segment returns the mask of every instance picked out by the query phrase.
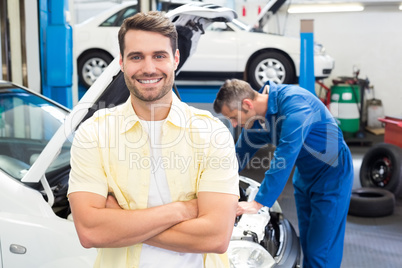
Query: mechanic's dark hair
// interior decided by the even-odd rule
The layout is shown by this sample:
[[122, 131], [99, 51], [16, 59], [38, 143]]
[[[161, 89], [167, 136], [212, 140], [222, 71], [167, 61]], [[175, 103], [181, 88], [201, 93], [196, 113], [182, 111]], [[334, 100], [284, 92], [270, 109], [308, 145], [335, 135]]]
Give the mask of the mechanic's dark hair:
[[244, 99], [250, 99], [254, 100], [257, 95], [257, 91], [253, 90], [249, 83], [242, 80], [234, 79], [226, 80], [219, 90], [219, 91], [213, 104], [213, 108], [216, 113], [221, 113], [223, 105], [226, 105], [231, 111], [235, 109], [240, 110], [241, 104]]
[[162, 12], [156, 11], [151, 11], [147, 13], [140, 12], [124, 20], [123, 24], [122, 24], [118, 34], [119, 47], [121, 55], [124, 56], [125, 42], [125, 36], [128, 30], [139, 30], [159, 33], [164, 36], [169, 38], [171, 43], [173, 55], [175, 55], [176, 50], [178, 46], [177, 41], [177, 32], [174, 24]]

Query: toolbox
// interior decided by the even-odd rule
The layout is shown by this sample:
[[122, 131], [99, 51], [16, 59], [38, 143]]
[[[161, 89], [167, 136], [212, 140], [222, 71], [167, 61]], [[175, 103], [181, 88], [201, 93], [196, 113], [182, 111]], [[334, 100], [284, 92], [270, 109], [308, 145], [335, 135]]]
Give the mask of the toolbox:
[[386, 117], [377, 119], [385, 124], [384, 142], [388, 143], [393, 144], [402, 148], [402, 117], [398, 117], [384, 116]]

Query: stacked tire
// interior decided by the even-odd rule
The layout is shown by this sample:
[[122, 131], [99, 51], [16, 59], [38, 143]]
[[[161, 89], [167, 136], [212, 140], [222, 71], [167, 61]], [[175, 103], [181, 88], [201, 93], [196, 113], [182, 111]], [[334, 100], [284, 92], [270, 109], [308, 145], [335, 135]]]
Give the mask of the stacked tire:
[[354, 189], [352, 192], [350, 204], [349, 209], [349, 215], [357, 216], [362, 217], [380, 217], [392, 215], [394, 211], [395, 203], [395, 198], [394, 194], [387, 190], [379, 188], [375, 188], [363, 187], [363, 188]]
[[365, 217], [379, 217], [392, 215], [395, 207], [395, 197], [402, 197], [402, 149], [392, 144], [380, 143], [368, 150], [364, 157], [360, 170], [360, 181], [363, 188], [353, 189], [349, 210], [350, 215]]

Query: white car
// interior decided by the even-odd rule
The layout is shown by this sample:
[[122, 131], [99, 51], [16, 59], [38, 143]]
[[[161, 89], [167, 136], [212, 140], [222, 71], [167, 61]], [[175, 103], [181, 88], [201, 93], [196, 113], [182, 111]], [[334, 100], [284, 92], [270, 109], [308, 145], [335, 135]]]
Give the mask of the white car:
[[[247, 80], [255, 89], [259, 89], [267, 80], [272, 80], [277, 83], [297, 83], [300, 72], [300, 39], [266, 33], [249, 26], [236, 19], [229, 22], [216, 22], [205, 29], [205, 34], [199, 41], [196, 52], [185, 64], [178, 75], [177, 79], [223, 79], [236, 77]], [[119, 27], [125, 18], [137, 13], [137, 2], [125, 2], [75, 26], [74, 44], [77, 56], [78, 72], [81, 83], [88, 87], [92, 84], [104, 69], [119, 52], [117, 38]], [[314, 58], [315, 78], [321, 79], [329, 76], [334, 67], [334, 59], [326, 54], [322, 45], [315, 43], [314, 52]], [[271, 0], [267, 5], [273, 6], [277, 0]], [[265, 14], [269, 14], [270, 10], [268, 7]], [[262, 21], [263, 15], [256, 20]]]
[[[67, 194], [70, 165], [70, 152], [72, 137], [82, 121], [89, 117], [98, 109], [119, 104], [127, 100], [129, 93], [116, 58], [88, 90], [72, 111], [32, 91], [9, 82], [0, 81], [0, 246], [0, 267], [74, 267], [79, 268], [92, 267], [96, 256], [96, 249], [84, 249], [80, 243], [71, 217]], [[283, 215], [278, 202], [271, 208], [264, 207], [256, 214], [243, 216], [237, 219], [233, 232], [228, 252], [232, 268], [247, 267], [267, 268], [274, 267], [299, 267], [301, 250], [298, 238], [293, 227]], [[179, 13], [174, 12], [170, 15], [177, 25], [203, 18], [201, 23], [205, 25], [218, 15], [213, 11], [192, 9], [185, 13], [185, 9]], [[259, 182], [241, 176], [240, 191], [241, 201], [252, 201], [258, 190]], [[221, 19], [230, 20], [232, 15], [228, 10], [217, 11]], [[199, 32], [193, 31], [192, 38], [199, 39]], [[190, 52], [194, 45], [190, 43], [188, 47]]]
[[[59, 150], [59, 155], [55, 160], [49, 153], [50, 140], [61, 126], [70, 111], [62, 106], [27, 89], [11, 83], [0, 80], [0, 243], [1, 247], [0, 256], [0, 267], [63, 267], [68, 268], [72, 267], [83, 268], [92, 266], [96, 255], [96, 249], [84, 249], [79, 242], [73, 222], [67, 219], [70, 213], [69, 205], [66, 195], [68, 184], [70, 149], [71, 143], [64, 137], [59, 145], [53, 145], [53, 149]], [[44, 169], [38, 172], [33, 172], [35, 166]]]

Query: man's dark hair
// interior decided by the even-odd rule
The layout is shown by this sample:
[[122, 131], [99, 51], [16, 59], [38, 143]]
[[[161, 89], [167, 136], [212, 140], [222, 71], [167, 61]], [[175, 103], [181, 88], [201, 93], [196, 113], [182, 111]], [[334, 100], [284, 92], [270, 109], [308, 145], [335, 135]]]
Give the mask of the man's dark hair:
[[164, 36], [169, 38], [171, 43], [173, 55], [174, 55], [178, 46], [177, 43], [177, 32], [174, 24], [162, 12], [156, 11], [151, 11], [147, 13], [138, 13], [131, 17], [125, 19], [119, 31], [118, 36], [119, 46], [120, 52], [122, 56], [124, 55], [125, 43], [125, 36], [128, 30], [139, 30], [159, 33]]
[[244, 99], [250, 99], [254, 100], [258, 93], [252, 89], [249, 83], [241, 80], [235, 79], [226, 80], [220, 89], [213, 104], [213, 108], [216, 113], [222, 113], [222, 107], [225, 105], [231, 110], [237, 109], [240, 110], [241, 104]]

